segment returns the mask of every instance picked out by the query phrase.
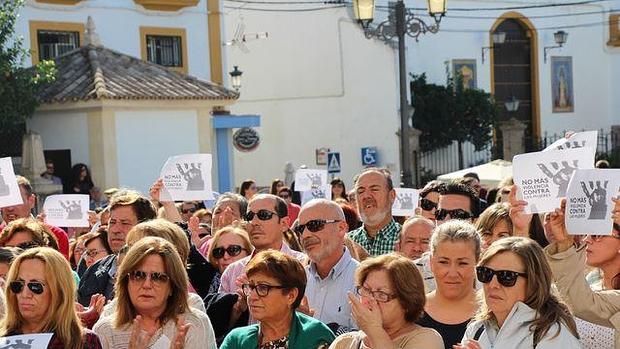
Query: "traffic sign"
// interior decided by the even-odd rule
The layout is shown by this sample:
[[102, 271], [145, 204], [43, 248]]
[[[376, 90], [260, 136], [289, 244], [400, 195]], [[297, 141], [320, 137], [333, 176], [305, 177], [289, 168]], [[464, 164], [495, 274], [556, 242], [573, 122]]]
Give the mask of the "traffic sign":
[[332, 152], [328, 153], [328, 173], [340, 173], [341, 171], [340, 158], [340, 153], [338, 152]]
[[361, 149], [361, 155], [362, 165], [365, 166], [374, 166], [378, 164], [377, 148], [375, 147], [364, 147], [362, 148]]

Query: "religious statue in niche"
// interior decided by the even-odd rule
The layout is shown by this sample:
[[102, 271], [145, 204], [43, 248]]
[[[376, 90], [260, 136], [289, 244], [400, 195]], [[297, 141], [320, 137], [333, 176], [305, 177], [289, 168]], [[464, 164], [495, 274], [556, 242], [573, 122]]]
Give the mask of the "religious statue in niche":
[[457, 74], [461, 74], [463, 87], [465, 89], [473, 89], [477, 88], [476, 59], [456, 59], [452, 61], [452, 67], [453, 77], [456, 77]]
[[570, 112], [574, 112], [573, 76], [572, 73], [572, 57], [551, 57], [551, 75], [552, 97], [552, 111], [555, 113]]

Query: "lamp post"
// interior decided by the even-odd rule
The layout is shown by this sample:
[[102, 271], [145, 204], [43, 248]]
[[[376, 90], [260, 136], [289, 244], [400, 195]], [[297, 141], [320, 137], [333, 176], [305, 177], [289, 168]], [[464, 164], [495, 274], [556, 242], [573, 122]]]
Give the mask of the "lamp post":
[[440, 20], [446, 13], [446, 0], [428, 0], [428, 12], [434, 19], [435, 24], [429, 25], [405, 7], [403, 0], [399, 0], [390, 6], [393, 11], [393, 16], [389, 16], [387, 20], [380, 23], [373, 29], [370, 25], [374, 16], [374, 0], [353, 0], [353, 7], [355, 17], [362, 27], [367, 39], [374, 37], [390, 43], [395, 36], [398, 40], [398, 51], [400, 98], [400, 117], [401, 121], [400, 136], [402, 183], [403, 187], [412, 187], [411, 158], [409, 139], [409, 121], [406, 79], [405, 34], [417, 40], [419, 36], [428, 32], [438, 33]]
[[547, 53], [549, 50], [563, 47], [567, 40], [568, 34], [567, 32], [561, 30], [554, 33], [554, 40], [557, 45], [555, 46], [548, 46], [544, 47], [544, 61], [546, 64], [547, 60]]
[[233, 88], [237, 91], [240, 89], [241, 85], [241, 77], [243, 73], [242, 71], [238, 70], [238, 66], [234, 66], [234, 67], [233, 71], [229, 72], [229, 74], [231, 78], [231, 84]]

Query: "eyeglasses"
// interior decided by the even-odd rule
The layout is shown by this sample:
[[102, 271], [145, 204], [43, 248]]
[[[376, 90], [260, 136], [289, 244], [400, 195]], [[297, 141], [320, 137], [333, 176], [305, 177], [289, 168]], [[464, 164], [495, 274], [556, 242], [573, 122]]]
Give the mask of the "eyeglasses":
[[448, 215], [449, 215], [451, 219], [469, 219], [473, 217], [474, 216], [470, 213], [464, 210], [460, 209], [448, 210], [444, 209], [440, 209], [435, 212], [435, 216], [436, 220], [442, 221], [445, 220]]
[[437, 203], [425, 198], [421, 198], [420, 201], [420, 206], [423, 210], [428, 211], [430, 211], [437, 208]]
[[362, 286], [358, 286], [357, 288], [356, 286], [356, 293], [361, 296], [366, 297], [372, 297], [378, 302], [386, 303], [396, 298], [396, 295], [387, 293], [382, 291], [372, 291], [372, 290]]
[[279, 197], [285, 200], [289, 198], [290, 196], [287, 194], [280, 194]]
[[92, 258], [93, 257], [97, 256], [99, 253], [108, 252], [104, 249], [98, 249], [100, 250], [94, 249], [88, 249], [90, 250], [86, 250], [82, 253], [85, 255]]
[[223, 258], [225, 253], [229, 253], [227, 254], [232, 257], [239, 255], [242, 251], [247, 251], [246, 249], [239, 245], [231, 245], [225, 248], [223, 247], [218, 247], [213, 249], [212, 253], [214, 258], [219, 259]]
[[494, 275], [497, 275], [497, 279], [499, 283], [503, 286], [508, 287], [513, 287], [516, 283], [519, 275], [527, 279], [527, 274], [519, 272], [507, 270], [494, 270], [490, 268], [482, 266], [476, 267], [477, 277], [478, 280], [483, 283], [488, 283], [492, 280]]
[[181, 213], [183, 214], [194, 213], [198, 210], [195, 208], [191, 208], [189, 209], [181, 209]]
[[328, 220], [314, 219], [316, 220], [311, 220], [309, 221], [305, 224], [300, 224], [295, 227], [294, 230], [297, 234], [303, 234], [304, 231], [306, 227], [307, 227], [309, 231], [314, 233], [323, 230], [325, 226], [325, 224], [336, 223], [342, 221], [340, 220]]
[[9, 287], [13, 293], [18, 294], [20, 294], [24, 288], [24, 285], [27, 285], [28, 289], [33, 293], [37, 295], [43, 294], [44, 290], [44, 284], [41, 282], [35, 281], [31, 281], [27, 283], [25, 281], [21, 280], [19, 281], [14, 281], [10, 282]]
[[249, 222], [253, 220], [254, 216], [257, 216], [259, 220], [264, 221], [270, 220], [274, 215], [277, 215], [277, 213], [268, 210], [262, 209], [257, 212], [249, 211], [244, 215], [244, 220]]
[[156, 272], [148, 273], [143, 271], [137, 270], [128, 273], [129, 278], [131, 281], [141, 283], [145, 282], [148, 277], [154, 284], [158, 284], [163, 285], [169, 281], [169, 276], [163, 273]]
[[257, 284], [243, 284], [242, 286], [242, 290], [245, 296], [250, 296], [252, 291], [256, 290], [257, 295], [260, 297], [266, 297], [269, 293], [271, 289], [286, 289], [287, 287], [280, 285]]
[[612, 237], [618, 239], [620, 239], [620, 236], [615, 234], [611, 234], [613, 235], [585, 235], [583, 238], [583, 240], [587, 239], [589, 237], [593, 240], [597, 242], [599, 242], [605, 237]]

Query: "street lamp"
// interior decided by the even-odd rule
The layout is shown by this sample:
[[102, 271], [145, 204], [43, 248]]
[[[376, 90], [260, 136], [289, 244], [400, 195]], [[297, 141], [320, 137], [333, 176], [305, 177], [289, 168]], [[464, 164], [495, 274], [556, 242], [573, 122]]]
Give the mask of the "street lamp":
[[544, 61], [546, 64], [547, 60], [547, 52], [552, 49], [559, 48], [563, 47], [567, 40], [568, 34], [567, 32], [561, 30], [554, 33], [554, 40], [557, 45], [555, 46], [550, 46], [544, 47]]
[[512, 113], [517, 111], [519, 107], [520, 101], [513, 95], [510, 99], [505, 102], [505, 106], [507, 110], [507, 111]]
[[238, 66], [234, 66], [234, 67], [233, 71], [229, 72], [229, 74], [231, 78], [231, 84], [233, 88], [237, 91], [240, 89], [241, 85], [241, 77], [243, 73], [242, 71], [238, 70]]
[[434, 24], [428, 25], [411, 11], [406, 8], [403, 0], [399, 0], [394, 3], [390, 3], [390, 15], [387, 20], [380, 23], [373, 29], [370, 25], [374, 16], [374, 0], [353, 0], [353, 5], [355, 18], [363, 28], [365, 36], [369, 39], [373, 37], [390, 43], [395, 36], [398, 40], [399, 71], [400, 89], [400, 112], [401, 126], [400, 131], [402, 184], [406, 187], [412, 187], [411, 158], [409, 139], [409, 123], [407, 90], [405, 50], [405, 34], [417, 40], [421, 34], [432, 33], [437, 33], [439, 29], [439, 24], [446, 11], [446, 0], [428, 0], [428, 13], [434, 20]]
[[485, 60], [485, 50], [494, 50], [497, 46], [502, 44], [505, 42], [506, 34], [505, 32], [496, 32], [492, 34], [492, 42], [491, 46], [483, 47], [482, 48], [482, 64], [484, 64]]

